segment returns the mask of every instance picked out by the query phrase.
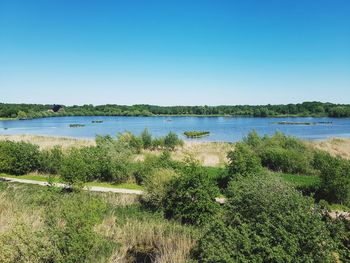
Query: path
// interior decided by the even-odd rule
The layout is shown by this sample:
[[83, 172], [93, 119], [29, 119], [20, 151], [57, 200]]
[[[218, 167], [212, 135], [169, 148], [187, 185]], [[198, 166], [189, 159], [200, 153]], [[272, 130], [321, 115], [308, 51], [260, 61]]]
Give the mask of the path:
[[[119, 188], [114, 188], [104, 187], [94, 186], [90, 186], [88, 187], [84, 187], [83, 190], [91, 191], [96, 192], [108, 192], [125, 194], [129, 194], [142, 195], [144, 191], [138, 190], [127, 189]], [[24, 179], [10, 178], [4, 177], [0, 177], [0, 181], [1, 180], [9, 182], [22, 183], [39, 185], [44, 186], [49, 186], [49, 183], [45, 182], [32, 180]], [[57, 187], [69, 187], [65, 184], [59, 183], [54, 183], [53, 185]]]

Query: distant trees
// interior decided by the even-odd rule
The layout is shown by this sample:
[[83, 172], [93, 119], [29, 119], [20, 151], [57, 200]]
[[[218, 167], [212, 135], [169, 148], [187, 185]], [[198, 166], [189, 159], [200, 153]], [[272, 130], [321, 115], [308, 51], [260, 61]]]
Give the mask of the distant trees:
[[[0, 117], [4, 117], [19, 118], [19, 112], [27, 114], [27, 118], [36, 118], [50, 116], [94, 116], [98, 115], [113, 116], [142, 116], [165, 115], [224, 115], [262, 117], [290, 115], [295, 116], [318, 116], [341, 117], [350, 117], [350, 105], [336, 104], [316, 102], [304, 102], [298, 104], [276, 105], [264, 105], [260, 106], [242, 105], [231, 106], [227, 105], [219, 106], [166, 106], [144, 105], [134, 105], [130, 106], [120, 105], [84, 105], [80, 106], [76, 105], [72, 106], [27, 104], [8, 104], [0, 103]], [[58, 107], [63, 107], [63, 110]]]

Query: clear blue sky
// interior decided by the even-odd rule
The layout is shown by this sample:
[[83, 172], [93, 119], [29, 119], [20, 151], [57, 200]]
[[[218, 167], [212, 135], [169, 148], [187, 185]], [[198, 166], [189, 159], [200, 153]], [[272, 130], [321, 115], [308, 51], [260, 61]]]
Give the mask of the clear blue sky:
[[169, 1], [135, 0], [113, 1], [97, 0], [93, 1], [83, 0], [0, 0], [0, 101], [9, 102], [83, 104], [87, 103], [98, 104], [113, 103], [122, 104], [196, 105], [289, 103], [315, 100], [345, 103], [350, 103], [350, 0], [228, 0], [183, 0]]

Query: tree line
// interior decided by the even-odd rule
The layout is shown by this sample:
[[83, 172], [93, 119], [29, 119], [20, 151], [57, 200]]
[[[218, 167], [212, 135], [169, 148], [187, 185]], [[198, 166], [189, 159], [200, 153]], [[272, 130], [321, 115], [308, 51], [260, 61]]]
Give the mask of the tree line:
[[302, 102], [304, 103], [279, 105], [239, 105], [203, 106], [160, 106], [143, 104], [137, 105], [117, 105], [111, 104], [94, 106], [90, 104], [80, 106], [76, 105], [70, 106], [61, 105], [61, 108], [57, 108], [57, 105], [29, 104], [14, 104], [0, 103], [0, 118], [16, 118], [21, 119], [46, 117], [55, 116], [142, 116], [165, 115], [187, 115], [210, 116], [238, 116], [261, 117], [288, 116], [308, 116], [331, 117], [350, 117], [350, 105], [346, 104], [339, 104], [316, 102]]

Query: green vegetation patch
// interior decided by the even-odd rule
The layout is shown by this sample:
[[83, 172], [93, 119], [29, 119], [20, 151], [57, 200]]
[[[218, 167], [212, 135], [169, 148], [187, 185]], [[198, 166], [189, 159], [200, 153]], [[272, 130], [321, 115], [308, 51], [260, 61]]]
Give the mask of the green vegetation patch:
[[70, 124], [69, 127], [72, 128], [85, 127], [85, 125], [83, 124]]
[[199, 138], [207, 136], [209, 136], [210, 132], [208, 131], [187, 131], [183, 133], [185, 134], [184, 135], [188, 138]]

